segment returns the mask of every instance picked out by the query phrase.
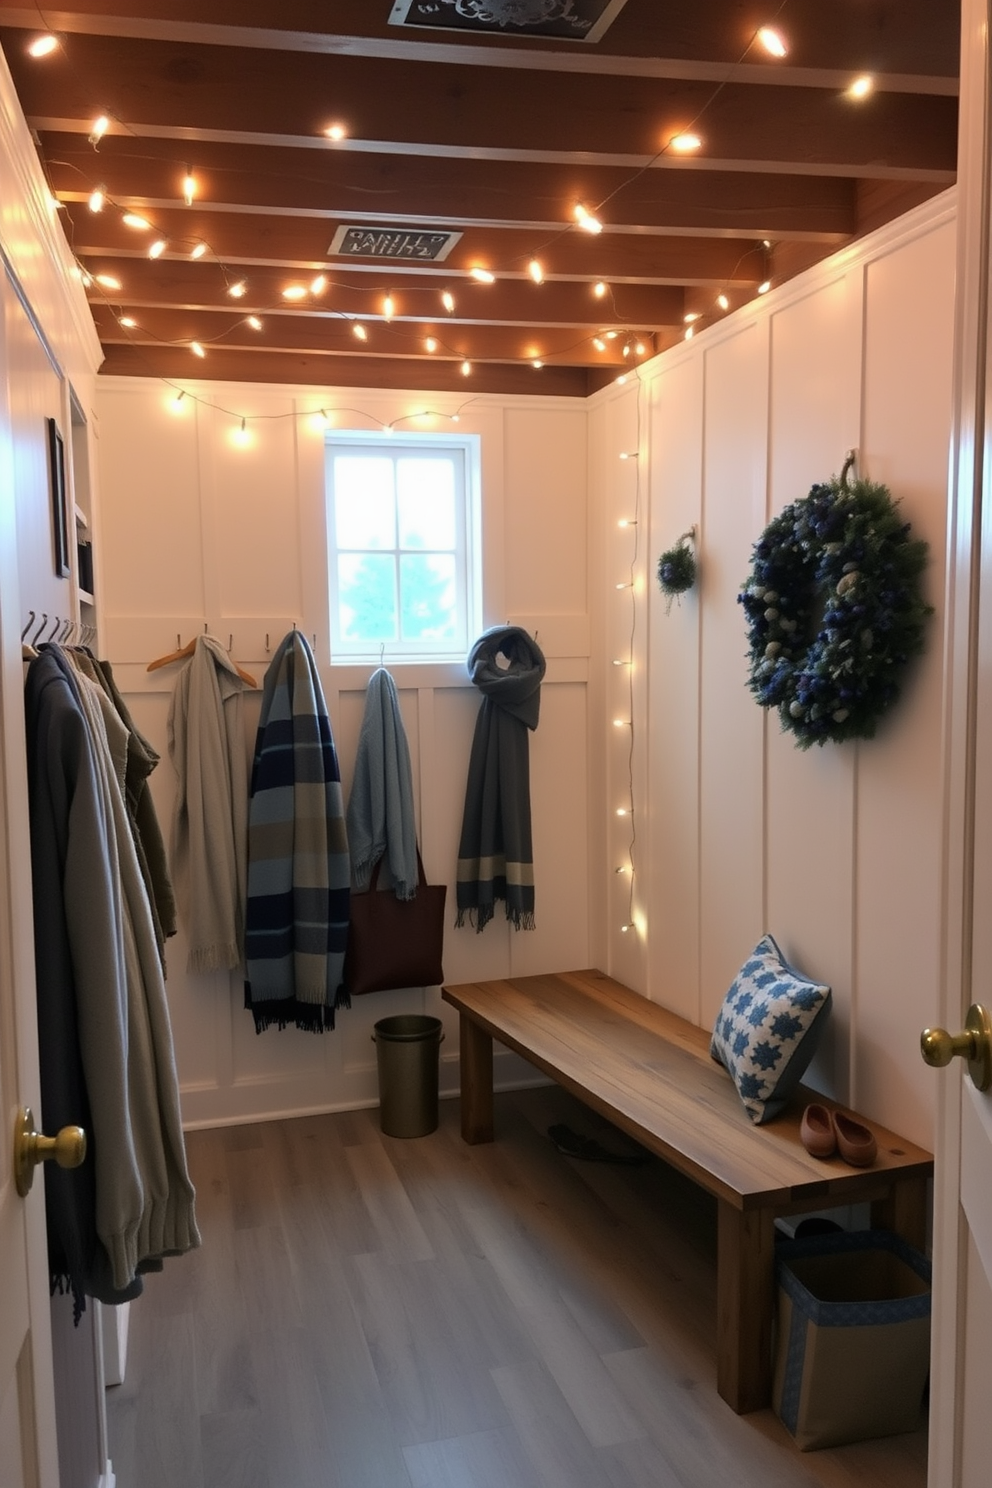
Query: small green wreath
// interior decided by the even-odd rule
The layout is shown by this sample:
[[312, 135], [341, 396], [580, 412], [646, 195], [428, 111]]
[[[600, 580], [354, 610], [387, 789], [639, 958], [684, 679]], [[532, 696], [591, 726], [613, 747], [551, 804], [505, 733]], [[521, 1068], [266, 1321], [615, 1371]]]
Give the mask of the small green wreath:
[[848, 484], [849, 458], [839, 478], [813, 486], [808, 496], [789, 505], [768, 526], [754, 547], [751, 574], [738, 597], [748, 619], [749, 688], [761, 707], [777, 708], [783, 729], [793, 734], [799, 747], [874, 736], [877, 720], [900, 696], [899, 674], [910, 658], [923, 650], [926, 617], [933, 612], [920, 595], [919, 580], [926, 563], [927, 543], [912, 539], [886, 486], [859, 479]]
[[672, 601], [693, 587], [697, 574], [697, 565], [692, 543], [695, 533], [694, 527], [681, 536], [672, 548], [661, 554], [658, 560], [657, 573], [659, 587], [666, 598], [666, 614], [670, 612]]

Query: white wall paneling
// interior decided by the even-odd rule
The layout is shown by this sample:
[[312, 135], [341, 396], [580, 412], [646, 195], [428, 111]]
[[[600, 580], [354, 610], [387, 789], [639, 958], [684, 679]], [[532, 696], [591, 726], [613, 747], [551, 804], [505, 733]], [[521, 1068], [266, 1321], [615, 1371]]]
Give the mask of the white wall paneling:
[[[646, 691], [635, 720], [648, 768], [647, 799], [640, 795], [638, 833], [649, 840], [646, 931], [633, 947], [608, 914], [606, 955], [613, 973], [703, 1026], [709, 1025], [735, 972], [759, 936], [769, 929], [796, 965], [831, 982], [836, 1000], [831, 1030], [810, 1072], [811, 1082], [922, 1143], [932, 1144], [931, 1086], [920, 1078], [916, 1040], [934, 1008], [941, 938], [939, 734], [954, 262], [953, 198], [948, 195], [918, 209], [640, 369], [649, 409], [640, 459], [649, 472], [646, 571], [649, 610]], [[736, 596], [749, 569], [752, 545], [771, 516], [840, 469], [849, 448], [859, 450], [859, 472], [888, 485], [931, 552], [925, 585], [935, 610], [924, 658], [909, 671], [903, 698], [871, 742], [801, 752], [755, 704], [746, 688], [745, 627]], [[611, 387], [590, 401], [592, 500], [605, 534], [628, 508], [628, 493], [606, 456], [622, 417], [633, 418], [631, 389]], [[668, 615], [654, 575], [657, 556], [694, 523], [699, 525], [699, 584]], [[601, 730], [608, 803], [620, 780], [607, 716]], [[610, 581], [603, 575], [604, 605], [611, 606]]]
[[[329, 664], [323, 433], [311, 414], [339, 403], [362, 414], [336, 414], [338, 426], [374, 427], [424, 407], [403, 394], [191, 384], [177, 414], [174, 391], [147, 380], [106, 379], [100, 383], [103, 592], [106, 650], [138, 725], [164, 757], [152, 780], [156, 804], [167, 830], [175, 786], [166, 750], [166, 721], [175, 670], [146, 671], [146, 664], [207, 625], [261, 681], [270, 656], [293, 622], [314, 639], [347, 793], [371, 668]], [[500, 912], [483, 933], [454, 927], [456, 862], [469, 754], [480, 700], [462, 665], [393, 666], [413, 760], [419, 826], [427, 875], [450, 885], [444, 966], [451, 981], [589, 965], [590, 883], [588, 784], [590, 622], [588, 602], [588, 529], [585, 407], [572, 401], [481, 398], [462, 410], [458, 430], [481, 436], [485, 623], [513, 621], [535, 632], [548, 659], [540, 726], [530, 741], [536, 875], [537, 929], [513, 933]], [[458, 1022], [432, 989], [376, 994], [339, 1013], [337, 1030], [318, 1039], [293, 1029], [255, 1034], [239, 976], [187, 974], [182, 933], [168, 946], [168, 985], [186, 1122], [195, 1126], [371, 1104], [377, 1099], [373, 1022], [396, 1011], [428, 1009], [443, 1018], [442, 1087], [456, 1089]], [[497, 1078], [517, 1082], [535, 1077], [531, 1067], [503, 1053]], [[260, 703], [256, 694], [247, 705], [245, 751], [252, 750]], [[251, 441], [245, 448], [232, 439], [244, 415]], [[420, 417], [406, 427], [427, 428]]]

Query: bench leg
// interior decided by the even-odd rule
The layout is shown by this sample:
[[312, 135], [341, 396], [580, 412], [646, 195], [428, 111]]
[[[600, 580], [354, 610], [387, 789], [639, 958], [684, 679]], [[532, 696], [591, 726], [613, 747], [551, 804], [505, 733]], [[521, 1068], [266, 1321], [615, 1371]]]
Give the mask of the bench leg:
[[492, 1141], [494, 1134], [493, 1111], [493, 1038], [461, 1012], [460, 1021], [461, 1130], [464, 1141], [473, 1145]]
[[768, 1406], [771, 1395], [771, 1338], [774, 1297], [774, 1239], [773, 1216], [770, 1211], [739, 1211], [723, 1200], [718, 1203], [717, 1319], [717, 1381], [719, 1394], [738, 1415]]
[[900, 1180], [894, 1178], [889, 1195], [884, 1199], [873, 1202], [871, 1206], [871, 1220], [873, 1227], [889, 1230], [897, 1234], [922, 1252], [926, 1253], [927, 1237], [927, 1194], [928, 1184], [926, 1178], [913, 1177]]

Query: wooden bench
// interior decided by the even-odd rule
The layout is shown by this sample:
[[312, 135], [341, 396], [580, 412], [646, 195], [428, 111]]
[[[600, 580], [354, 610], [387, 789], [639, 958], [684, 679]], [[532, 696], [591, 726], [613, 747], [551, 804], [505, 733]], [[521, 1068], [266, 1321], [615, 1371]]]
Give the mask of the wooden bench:
[[718, 1209], [717, 1304], [717, 1382], [720, 1395], [739, 1414], [768, 1405], [771, 1385], [771, 1335], [774, 1303], [773, 1222], [777, 1216], [870, 1200], [873, 1225], [894, 1230], [922, 1250], [925, 1244], [927, 1181], [934, 1167], [931, 1154], [872, 1122], [880, 1151], [871, 1169], [853, 1169], [839, 1159], [815, 1160], [803, 1149], [798, 1134], [805, 1101], [824, 1098], [802, 1088], [785, 1113], [765, 1126], [752, 1125], [725, 1070], [709, 1057], [710, 1035], [594, 969], [443, 987], [442, 996], [461, 1013], [461, 1119], [463, 1139], [474, 1144], [493, 1140], [493, 1038], [518, 1053], [715, 1197]]

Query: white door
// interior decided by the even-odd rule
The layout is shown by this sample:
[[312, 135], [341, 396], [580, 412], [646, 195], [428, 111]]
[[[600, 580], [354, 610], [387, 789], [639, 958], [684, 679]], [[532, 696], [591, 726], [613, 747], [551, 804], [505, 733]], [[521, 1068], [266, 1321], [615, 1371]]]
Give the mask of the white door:
[[[989, 95], [989, 48], [990, 0], [962, 0], [962, 81], [959, 164], [959, 230], [956, 343], [955, 438], [952, 454], [952, 572], [949, 593], [950, 642], [947, 671], [947, 972], [940, 1010], [947, 1026], [958, 1033], [970, 1002], [992, 1006], [992, 400], [989, 225], [992, 196], [992, 118]], [[930, 1475], [931, 1488], [987, 1488], [992, 1470], [992, 1413], [988, 1386], [992, 1375], [992, 1090], [980, 1094], [959, 1059], [930, 1077], [941, 1081], [936, 1148], [934, 1315]]]
[[26, 1200], [14, 1188], [12, 1159], [14, 1127], [20, 1105], [40, 1109], [33, 983], [33, 940], [20, 649], [21, 625], [15, 516], [15, 485], [10, 413], [4, 369], [8, 364], [2, 298], [10, 291], [0, 272], [0, 1128], [0, 1488], [59, 1488], [53, 1393], [43, 1186], [39, 1180]]

